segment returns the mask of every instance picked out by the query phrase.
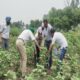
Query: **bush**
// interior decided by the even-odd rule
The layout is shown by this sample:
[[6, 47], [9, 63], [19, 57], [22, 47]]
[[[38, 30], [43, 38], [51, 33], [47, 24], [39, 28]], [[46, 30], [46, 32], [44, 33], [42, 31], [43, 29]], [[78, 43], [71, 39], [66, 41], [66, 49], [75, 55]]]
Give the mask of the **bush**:
[[21, 29], [17, 27], [12, 27], [11, 30], [11, 32], [10, 32], [12, 36], [17, 36], [21, 33]]
[[[28, 63], [27, 66], [29, 66], [30, 69], [33, 69], [32, 71], [31, 73], [28, 73], [26, 78], [28, 78], [25, 80], [80, 80], [80, 28], [76, 28], [73, 32], [73, 30], [68, 31], [70, 32], [65, 32], [65, 33], [63, 32], [66, 37], [68, 41], [68, 46], [69, 44], [67, 55], [66, 53], [66, 57], [62, 63], [60, 67], [61, 70], [57, 70], [57, 66], [58, 66], [60, 62], [59, 61], [56, 57], [55, 58], [53, 53], [53, 62], [54, 60], [52, 67], [52, 73], [49, 75], [48, 76], [44, 68], [45, 59], [45, 55], [46, 49], [44, 46], [43, 48], [40, 54], [41, 54], [40, 62], [41, 62], [39, 66], [38, 64], [36, 69], [34, 69], [33, 68], [33, 60], [33, 56], [32, 56], [34, 51], [34, 47], [33, 43], [30, 42], [26, 45], [28, 45], [26, 48], [27, 55], [28, 61], [29, 64], [30, 62], [30, 66]], [[3, 78], [5, 75], [5, 80], [8, 79], [15, 80], [16, 78], [16, 74], [17, 74], [20, 72], [18, 71], [19, 67], [19, 57], [20, 57], [18, 52], [17, 51], [15, 46], [15, 42], [16, 36], [11, 36], [10, 47], [9, 51], [7, 51], [0, 49], [0, 79], [4, 80]]]

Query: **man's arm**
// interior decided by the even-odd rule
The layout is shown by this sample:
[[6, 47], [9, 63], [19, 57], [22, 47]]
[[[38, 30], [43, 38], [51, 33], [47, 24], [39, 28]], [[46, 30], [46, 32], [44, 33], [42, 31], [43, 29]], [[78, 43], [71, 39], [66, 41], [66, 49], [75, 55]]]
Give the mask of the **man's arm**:
[[40, 51], [40, 47], [37, 41], [38, 40], [34, 40], [34, 41], [36, 45], [39, 49]]
[[52, 51], [54, 44], [51, 44], [49, 48], [49, 49], [46, 54], [48, 55], [50, 52], [51, 51]]

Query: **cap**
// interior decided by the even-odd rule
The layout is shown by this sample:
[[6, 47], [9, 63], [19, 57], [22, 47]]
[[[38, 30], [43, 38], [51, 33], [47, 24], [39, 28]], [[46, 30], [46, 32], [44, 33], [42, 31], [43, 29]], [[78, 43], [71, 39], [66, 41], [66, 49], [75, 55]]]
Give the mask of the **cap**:
[[31, 29], [32, 33], [34, 33], [34, 29], [33, 28], [29, 28], [30, 31]]
[[9, 22], [11, 21], [11, 17], [6, 17], [6, 21]]

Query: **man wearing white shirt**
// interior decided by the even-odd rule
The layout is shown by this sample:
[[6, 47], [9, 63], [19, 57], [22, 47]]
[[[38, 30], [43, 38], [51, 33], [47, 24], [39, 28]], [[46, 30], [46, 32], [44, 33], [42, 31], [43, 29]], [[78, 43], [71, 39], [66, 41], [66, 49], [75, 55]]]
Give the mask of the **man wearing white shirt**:
[[32, 41], [36, 44], [39, 49], [40, 49], [38, 44], [33, 34], [30, 30], [26, 29], [28, 30], [25, 30], [19, 35], [17, 40], [16, 41], [16, 45], [18, 52], [19, 50], [20, 58], [20, 69], [23, 77], [24, 75], [25, 77], [26, 69], [27, 57], [26, 53], [25, 42]]
[[64, 59], [67, 49], [68, 45], [67, 41], [65, 37], [62, 33], [58, 32], [54, 32], [56, 31], [53, 29], [51, 29], [51, 35], [53, 36], [51, 45], [50, 46], [48, 51], [47, 52], [48, 55], [49, 53], [53, 48], [54, 44], [57, 43], [60, 47], [60, 60], [62, 61]]
[[2, 25], [0, 31], [0, 32], [2, 39], [2, 46], [4, 49], [8, 49], [9, 45], [9, 38], [10, 30], [10, 26], [11, 22], [9, 21], [11, 21], [11, 17], [6, 17], [6, 25]]
[[[44, 42], [44, 44], [47, 49], [48, 50], [51, 43], [52, 35], [51, 37], [50, 31], [52, 28], [53, 27], [49, 24], [47, 19], [44, 19], [42, 25], [38, 28], [37, 32], [42, 32], [42, 35], [44, 39], [45, 44]], [[50, 51], [50, 56], [48, 62], [49, 63], [45, 66], [48, 68], [51, 68], [52, 64], [52, 51]]]

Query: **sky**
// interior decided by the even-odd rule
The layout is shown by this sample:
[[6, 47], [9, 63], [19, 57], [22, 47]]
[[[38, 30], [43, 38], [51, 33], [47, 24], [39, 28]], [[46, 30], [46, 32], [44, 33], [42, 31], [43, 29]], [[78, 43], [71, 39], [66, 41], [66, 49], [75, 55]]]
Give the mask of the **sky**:
[[12, 18], [12, 22], [17, 21], [23, 20], [22, 21], [27, 24], [30, 23], [30, 20], [40, 19], [41, 21], [43, 17], [43, 15], [48, 13], [52, 7], [54, 7], [58, 9], [61, 9], [65, 7], [65, 0], [0, 0], [0, 23], [4, 23], [6, 15], [7, 16], [11, 16]]

